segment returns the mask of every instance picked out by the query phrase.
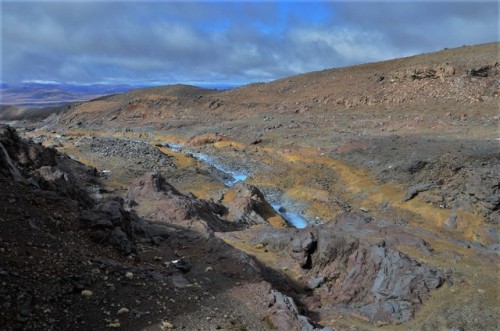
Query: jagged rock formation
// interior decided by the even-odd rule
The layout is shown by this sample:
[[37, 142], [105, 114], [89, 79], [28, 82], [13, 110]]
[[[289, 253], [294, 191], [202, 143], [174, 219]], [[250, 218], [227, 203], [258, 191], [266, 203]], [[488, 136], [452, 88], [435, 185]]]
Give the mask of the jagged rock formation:
[[57, 153], [55, 149], [46, 148], [39, 144], [24, 142], [12, 127], [3, 125], [0, 129], [0, 172], [5, 176], [12, 176], [15, 180], [32, 185], [40, 189], [54, 191], [61, 195], [69, 197], [88, 207], [93, 203], [86, 191], [77, 184], [79, 180], [85, 178], [87, 182], [92, 182], [92, 177], [96, 177], [95, 169], [90, 168], [77, 164], [75, 165], [79, 168], [78, 177], [74, 176], [70, 170], [68, 164], [68, 157]]
[[199, 231], [202, 235], [208, 235], [215, 231], [228, 231], [238, 228], [218, 217], [227, 210], [219, 204], [213, 202], [186, 196], [178, 191], [172, 186], [158, 173], [150, 172], [139, 178], [132, 183], [128, 190], [127, 197], [132, 207], [137, 210], [138, 214], [148, 219], [152, 219], [158, 222], [181, 226]]
[[[142, 329], [154, 321], [157, 326], [174, 325], [188, 329], [198, 329], [212, 323], [247, 327], [253, 330], [265, 330], [263, 322], [249, 313], [239, 298], [226, 293], [226, 288], [237, 286], [236, 280], [252, 284], [256, 279], [272, 287], [261, 275], [264, 266], [257, 265], [250, 257], [208, 234], [186, 230], [177, 224], [170, 226], [146, 221], [124, 206], [123, 198], [110, 196], [97, 203], [90, 198], [84, 187], [100, 183], [94, 168], [87, 167], [53, 150], [21, 139], [12, 128], [3, 125], [0, 129], [0, 228], [0, 279], [1, 323], [3, 330], [40, 330], [44, 329], [103, 330], [111, 328]], [[223, 222], [212, 215], [221, 206], [183, 195], [151, 172], [140, 185], [130, 190], [131, 196], [140, 197], [152, 193], [152, 198], [167, 194], [182, 205], [172, 210], [184, 219], [195, 217], [206, 226], [222, 227]], [[229, 312], [227, 316], [220, 315], [203, 316], [208, 305], [218, 311]], [[200, 320], [182, 318], [185, 311], [199, 310]], [[298, 320], [297, 315], [290, 315], [293, 322]], [[255, 297], [254, 293], [246, 293], [246, 297]], [[203, 284], [197, 283], [195, 279], [203, 279]], [[281, 287], [287, 284], [282, 278]], [[171, 322], [164, 321], [166, 315]]]
[[410, 320], [416, 311], [432, 290], [440, 287], [446, 277], [443, 272], [417, 262], [398, 250], [395, 245], [409, 245], [421, 250], [427, 254], [431, 254], [431, 248], [421, 239], [397, 226], [381, 221], [372, 220], [361, 215], [354, 214], [341, 216], [334, 222], [313, 228], [300, 230], [278, 230], [260, 231], [252, 237], [251, 242], [262, 245], [279, 256], [280, 261], [279, 266], [283, 268], [294, 269], [303, 274], [306, 282], [320, 302], [328, 303], [328, 308], [348, 311], [352, 314], [356, 314], [374, 323], [401, 323]]

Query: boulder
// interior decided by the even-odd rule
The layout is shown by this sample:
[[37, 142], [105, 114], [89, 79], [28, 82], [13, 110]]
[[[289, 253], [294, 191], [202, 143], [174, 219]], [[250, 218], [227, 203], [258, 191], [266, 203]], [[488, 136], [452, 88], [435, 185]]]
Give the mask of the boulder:
[[249, 226], [259, 224], [269, 225], [270, 224], [284, 226], [284, 221], [281, 217], [266, 200], [264, 196], [260, 190], [254, 186], [243, 183], [237, 183], [227, 192], [226, 192], [221, 202], [228, 209], [227, 219], [232, 222], [245, 226]]
[[132, 231], [133, 227], [132, 223], [138, 223], [138, 219], [130, 215], [131, 214], [123, 209], [123, 205], [120, 199], [107, 201], [97, 205], [91, 209], [82, 210], [80, 214], [81, 227], [88, 230], [90, 239], [99, 244], [108, 244], [114, 247], [125, 256], [136, 252], [135, 241], [135, 237]]

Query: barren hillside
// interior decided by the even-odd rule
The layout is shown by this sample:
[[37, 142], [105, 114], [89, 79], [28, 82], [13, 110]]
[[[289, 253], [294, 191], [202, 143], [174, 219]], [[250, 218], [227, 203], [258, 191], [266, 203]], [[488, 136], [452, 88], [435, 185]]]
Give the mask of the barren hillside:
[[[5, 126], [0, 134], [0, 179], [7, 190], [0, 192], [2, 229], [0, 247], [7, 258], [0, 261], [0, 276], [7, 280], [0, 293], [6, 303], [0, 322], [9, 328], [49, 329], [61, 324], [76, 329], [119, 327], [134, 330], [182, 329], [285, 330], [498, 330], [498, 276], [500, 241], [500, 169], [499, 130], [500, 72], [499, 43], [464, 47], [383, 62], [326, 70], [220, 91], [181, 85], [142, 89], [82, 103], [18, 130], [26, 142]], [[18, 294], [25, 272], [34, 272], [41, 277], [30, 280], [28, 291]], [[46, 270], [34, 262], [49, 260], [37, 248], [59, 258]], [[60, 294], [41, 299], [49, 290], [48, 283]], [[27, 231], [35, 239], [17, 244]], [[57, 245], [47, 244], [55, 238]]]

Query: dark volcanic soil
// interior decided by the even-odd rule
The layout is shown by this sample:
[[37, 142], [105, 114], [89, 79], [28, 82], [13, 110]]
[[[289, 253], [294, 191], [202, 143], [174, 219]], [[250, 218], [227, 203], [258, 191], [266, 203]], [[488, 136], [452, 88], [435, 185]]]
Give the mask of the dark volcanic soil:
[[[228, 91], [212, 91], [182, 85], [139, 90], [83, 103], [39, 122], [24, 123], [18, 132], [35, 143], [20, 140], [4, 126], [0, 140], [7, 153], [0, 153], [1, 206], [0, 267], [1, 324], [10, 329], [143, 329], [314, 330], [498, 330], [498, 288], [500, 200], [499, 105], [500, 90], [498, 43], [453, 49], [397, 60], [305, 74], [265, 84], [255, 84]], [[288, 228], [280, 212], [307, 217], [310, 226], [302, 230]], [[233, 185], [231, 172], [247, 175], [244, 184]], [[273, 211], [268, 202], [282, 205], [282, 211]]]

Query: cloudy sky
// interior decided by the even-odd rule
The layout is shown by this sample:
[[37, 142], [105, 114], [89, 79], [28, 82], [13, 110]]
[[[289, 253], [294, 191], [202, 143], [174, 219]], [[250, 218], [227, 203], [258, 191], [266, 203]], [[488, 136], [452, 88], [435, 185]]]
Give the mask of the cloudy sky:
[[313, 2], [229, 1], [221, 2], [199, 1], [17, 1], [1, 0], [1, 82], [13, 84], [30, 81], [50, 81], [83, 84], [98, 83], [121, 84], [162, 84], [179, 83], [202, 84], [239, 84], [270, 80], [303, 72], [375, 61], [439, 50], [449, 47], [499, 41], [499, 11], [497, 2], [465, 1], [387, 1], [347, 2], [333, 1]]

